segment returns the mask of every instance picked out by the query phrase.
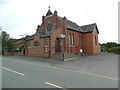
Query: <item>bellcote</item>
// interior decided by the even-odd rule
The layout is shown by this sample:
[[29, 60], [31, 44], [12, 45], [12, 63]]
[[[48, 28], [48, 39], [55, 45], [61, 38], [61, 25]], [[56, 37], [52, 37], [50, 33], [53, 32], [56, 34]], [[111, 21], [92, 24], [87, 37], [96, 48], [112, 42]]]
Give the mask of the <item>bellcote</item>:
[[53, 14], [50, 9], [50, 5], [47, 13], [46, 16]]

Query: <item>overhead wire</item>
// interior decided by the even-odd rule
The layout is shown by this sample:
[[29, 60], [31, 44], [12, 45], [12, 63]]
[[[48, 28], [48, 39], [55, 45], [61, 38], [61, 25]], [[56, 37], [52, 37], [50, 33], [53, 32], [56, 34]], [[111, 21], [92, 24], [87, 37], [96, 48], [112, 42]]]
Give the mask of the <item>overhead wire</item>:
[[83, 1], [84, 0], [81, 0], [83, 7], [91, 23], [93, 21], [87, 10], [87, 9]]

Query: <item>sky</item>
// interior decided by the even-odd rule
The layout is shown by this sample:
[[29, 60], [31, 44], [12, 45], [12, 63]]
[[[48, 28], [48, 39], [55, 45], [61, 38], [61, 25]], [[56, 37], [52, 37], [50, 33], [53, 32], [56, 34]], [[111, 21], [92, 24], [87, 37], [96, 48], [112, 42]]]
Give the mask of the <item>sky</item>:
[[49, 5], [52, 12], [57, 11], [59, 16], [64, 17], [65, 15], [67, 19], [72, 21], [76, 23], [81, 26], [84, 25], [95, 23], [96, 23], [100, 34], [99, 35], [99, 43], [114, 42], [118, 43], [118, 1], [120, 0], [0, 0], [0, 27], [2, 27], [2, 31], [6, 31], [12, 38], [16, 38], [17, 39], [22, 38], [21, 34], [22, 35], [26, 34], [29, 35], [35, 34], [37, 27], [38, 23], [40, 25], [42, 21], [42, 16], [45, 15], [46, 15]]

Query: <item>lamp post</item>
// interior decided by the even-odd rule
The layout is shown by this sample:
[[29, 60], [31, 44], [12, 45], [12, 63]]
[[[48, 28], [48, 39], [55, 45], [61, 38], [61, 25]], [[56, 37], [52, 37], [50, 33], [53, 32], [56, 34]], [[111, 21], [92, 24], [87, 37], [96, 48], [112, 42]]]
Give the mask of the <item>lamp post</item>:
[[1, 34], [2, 30], [2, 27], [0, 27], [0, 54], [3, 54], [1, 53], [2, 51], [2, 32]]
[[50, 48], [51, 50], [50, 46], [50, 42], [51, 38], [49, 36], [49, 59], [51, 54], [50, 53]]

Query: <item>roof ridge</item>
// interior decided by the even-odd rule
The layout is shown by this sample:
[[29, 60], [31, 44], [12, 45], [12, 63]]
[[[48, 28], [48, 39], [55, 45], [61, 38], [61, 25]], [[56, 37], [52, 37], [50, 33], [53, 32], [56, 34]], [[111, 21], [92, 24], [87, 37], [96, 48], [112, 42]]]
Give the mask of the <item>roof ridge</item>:
[[91, 23], [93, 24], [89, 24], [80, 26], [80, 27], [85, 26], [96, 25], [96, 23]]

